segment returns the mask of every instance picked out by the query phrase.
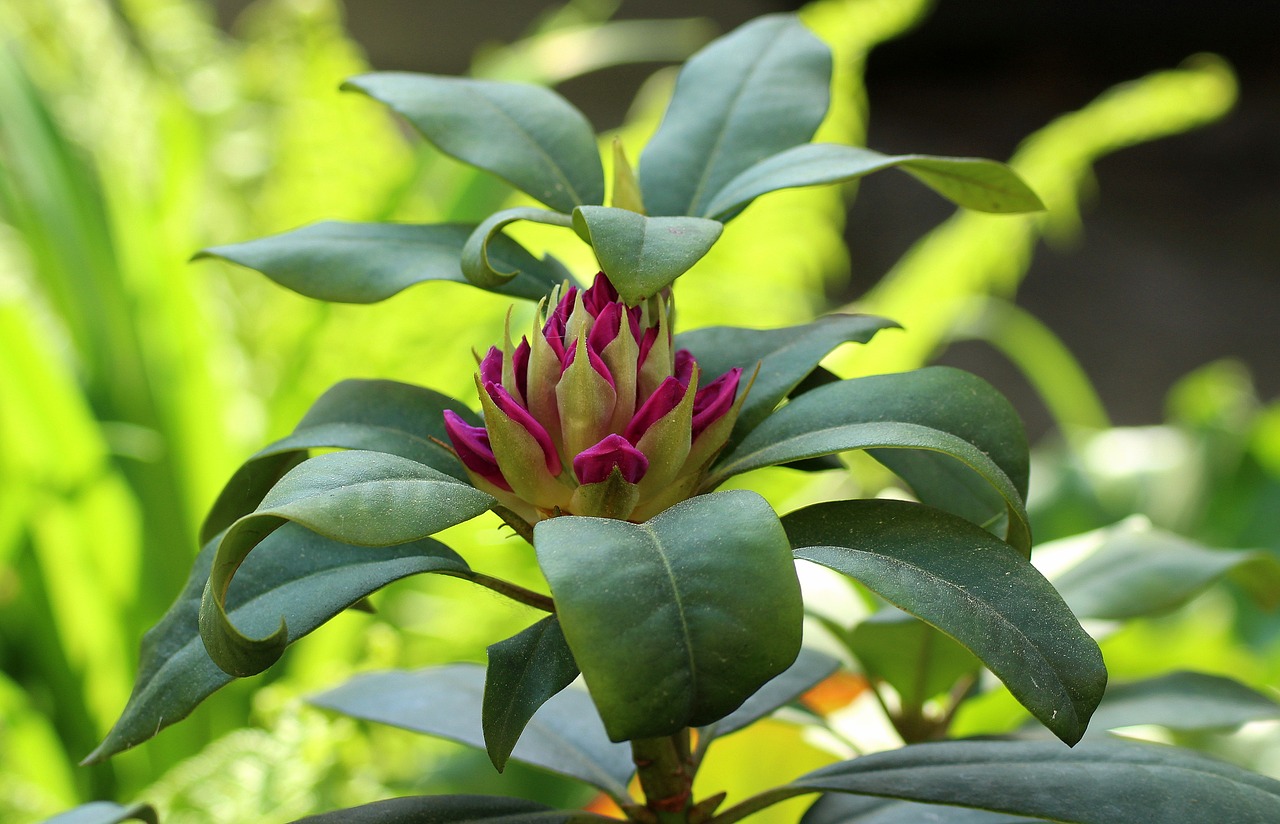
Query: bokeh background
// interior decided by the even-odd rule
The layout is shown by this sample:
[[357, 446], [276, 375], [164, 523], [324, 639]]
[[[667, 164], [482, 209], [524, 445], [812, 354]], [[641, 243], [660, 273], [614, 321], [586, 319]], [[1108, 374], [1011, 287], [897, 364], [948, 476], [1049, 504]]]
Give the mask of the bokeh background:
[[[1273, 3], [1054, 3], [852, 0], [800, 3], [577, 0], [559, 5], [497, 0], [255, 0], [0, 0], [0, 821], [33, 822], [92, 798], [156, 802], [170, 821], [277, 821], [405, 791], [528, 793], [554, 803], [586, 803], [577, 790], [519, 768], [495, 778], [481, 753], [329, 717], [300, 699], [361, 669], [483, 659], [484, 647], [527, 624], [531, 616], [451, 581], [398, 583], [377, 598], [379, 613], [343, 615], [266, 676], [224, 689], [190, 718], [106, 765], [76, 766], [108, 730], [130, 693], [139, 640], [176, 596], [191, 565], [198, 522], [227, 476], [257, 447], [286, 433], [326, 387], [346, 377], [392, 377], [470, 399], [470, 353], [498, 337], [506, 302], [447, 283], [424, 286], [372, 307], [325, 306], [288, 293], [251, 272], [188, 258], [200, 248], [285, 230], [315, 220], [474, 220], [509, 201], [511, 191], [432, 152], [372, 102], [336, 91], [342, 79], [374, 67], [550, 82], [636, 155], [661, 112], [676, 63], [712, 37], [759, 13], [796, 8], [837, 53], [836, 105], [819, 138], [899, 151], [1010, 159], [1050, 205], [1046, 215], [1013, 218], [960, 214], [904, 176], [886, 172], [855, 187], [775, 194], [750, 208], [678, 289], [683, 325], [779, 326], [842, 307], [888, 314], [908, 328], [828, 364], [847, 376], [947, 361], [984, 374], [1012, 397], [1038, 444], [1031, 508], [1040, 540], [1060, 538], [1137, 517], [1208, 547], [1280, 550], [1280, 329], [1272, 318], [1280, 291], [1280, 62], [1273, 47], [1280, 11]], [[1264, 690], [1280, 681], [1280, 627], [1272, 615], [1224, 584], [1168, 616], [1126, 623], [1103, 643], [1113, 674], [1139, 676], [1188, 667], [1231, 675]], [[720, 756], [715, 775], [749, 785], [761, 768], [750, 749], [776, 751], [788, 777], [831, 757], [791, 730], [769, 726]], [[1268, 726], [1183, 741], [1280, 776], [1278, 733]], [[481, 523], [447, 538], [477, 563], [535, 581], [528, 554]], [[788, 470], [770, 470], [759, 480], [783, 510], [797, 499]], [[526, 235], [587, 272], [592, 262], [536, 230]], [[869, 495], [883, 478], [860, 479]]]

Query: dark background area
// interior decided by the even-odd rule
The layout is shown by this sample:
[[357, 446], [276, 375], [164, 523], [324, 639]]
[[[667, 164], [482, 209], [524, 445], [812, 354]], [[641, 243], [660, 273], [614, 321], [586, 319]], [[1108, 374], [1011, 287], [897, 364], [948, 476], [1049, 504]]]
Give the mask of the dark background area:
[[[1007, 158], [1021, 139], [1061, 113], [1081, 107], [1113, 84], [1177, 65], [1198, 51], [1224, 56], [1238, 72], [1241, 93], [1235, 110], [1216, 125], [1122, 151], [1100, 162], [1096, 169], [1099, 197], [1085, 208], [1083, 234], [1068, 248], [1039, 248], [1018, 302], [1058, 333], [1082, 362], [1117, 424], [1158, 423], [1167, 387], [1188, 371], [1218, 358], [1235, 357], [1249, 364], [1264, 398], [1280, 396], [1280, 63], [1280, 4], [1272, 0], [1143, 2], [995, 0], [940, 0], [924, 23], [907, 36], [879, 47], [869, 60], [870, 146], [879, 150]], [[514, 40], [538, 17], [545, 4], [524, 0], [349, 0], [348, 27], [376, 68], [458, 74], [485, 42]], [[949, 215], [951, 207], [924, 189], [890, 175], [866, 178], [850, 216], [848, 235], [855, 269], [847, 300], [873, 284], [915, 240]], [[620, 122], [635, 90], [656, 65], [608, 69], [559, 87], [603, 130]], [[795, 8], [801, 3], [757, 0], [622, 0], [618, 18], [708, 16], [724, 31], [762, 13]], [[961, 344], [943, 357], [999, 383], [1026, 415], [1032, 432], [1044, 429], [1042, 411], [1011, 367], [979, 344]], [[222, 0], [221, 14], [229, 25], [243, 0]]]

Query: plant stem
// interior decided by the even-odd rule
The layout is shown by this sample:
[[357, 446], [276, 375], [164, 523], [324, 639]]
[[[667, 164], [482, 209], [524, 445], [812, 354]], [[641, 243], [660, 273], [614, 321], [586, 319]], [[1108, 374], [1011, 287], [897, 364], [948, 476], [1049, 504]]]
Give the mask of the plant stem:
[[551, 613], [555, 612], [554, 600], [548, 596], [530, 590], [508, 581], [472, 571], [461, 572], [449, 571], [444, 571], [439, 574], [457, 577], [487, 588], [523, 604]]
[[813, 790], [798, 787], [780, 786], [769, 790], [747, 799], [715, 816], [709, 820], [706, 824], [733, 824], [763, 809], [796, 796], [814, 792]]
[[690, 746], [690, 731], [686, 729], [670, 737], [632, 740], [631, 747], [647, 809], [652, 812], [658, 824], [688, 824], [690, 811], [693, 806], [692, 787], [694, 771]]

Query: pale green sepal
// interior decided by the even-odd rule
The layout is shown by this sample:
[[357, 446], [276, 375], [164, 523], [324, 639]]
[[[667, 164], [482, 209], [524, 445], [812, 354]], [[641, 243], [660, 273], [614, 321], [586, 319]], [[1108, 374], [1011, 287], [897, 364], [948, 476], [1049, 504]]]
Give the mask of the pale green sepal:
[[551, 511], [556, 507], [564, 508], [568, 504], [569, 494], [567, 488], [550, 473], [542, 447], [529, 431], [506, 415], [490, 397], [476, 376], [476, 382], [486, 427], [494, 454], [500, 470], [516, 495], [541, 510]]
[[615, 389], [591, 365], [585, 339], [581, 337], [575, 342], [576, 352], [573, 361], [561, 376], [556, 392], [565, 450], [569, 456], [575, 456], [596, 444], [609, 433], [608, 427], [616, 401]]
[[575, 515], [625, 520], [629, 519], [640, 498], [639, 486], [628, 482], [623, 478], [620, 469], [616, 465], [606, 480], [597, 483], [580, 485], [574, 492], [569, 510]]

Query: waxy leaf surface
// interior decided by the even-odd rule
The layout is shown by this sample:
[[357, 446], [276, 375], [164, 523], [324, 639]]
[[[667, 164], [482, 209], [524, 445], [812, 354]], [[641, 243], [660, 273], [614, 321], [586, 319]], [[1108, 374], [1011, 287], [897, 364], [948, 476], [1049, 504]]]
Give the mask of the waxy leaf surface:
[[865, 756], [808, 773], [789, 785], [790, 789], [875, 795], [914, 801], [958, 805], [1073, 824], [1267, 824], [1280, 820], [1280, 781], [1178, 748], [1137, 743], [1088, 741], [1070, 750], [1054, 742], [986, 741], [951, 741], [915, 745]]
[[1145, 680], [1111, 685], [1093, 718], [1092, 729], [1100, 731], [1126, 726], [1154, 724], [1177, 730], [1201, 730], [1230, 729], [1250, 722], [1280, 718], [1280, 704], [1271, 696], [1252, 689], [1230, 678], [1184, 671]]
[[461, 824], [472, 822], [479, 824], [568, 824], [572, 822], [608, 822], [614, 820], [581, 811], [554, 809], [538, 803], [517, 798], [494, 796], [444, 795], [393, 798], [356, 807], [308, 817], [299, 820], [293, 824]]
[[758, 363], [761, 368], [742, 407], [730, 443], [736, 443], [767, 416], [811, 374], [826, 355], [843, 343], [867, 343], [879, 330], [898, 327], [893, 321], [869, 315], [828, 315], [807, 324], [779, 329], [758, 330], [733, 327], [708, 327], [682, 333], [676, 337], [676, 347], [688, 349], [695, 357], [703, 373], [711, 380], [737, 366], [750, 376]]
[[880, 170], [895, 167], [911, 175], [957, 205], [979, 211], [999, 213], [1018, 213], [1041, 210], [1045, 207], [1036, 195], [1008, 165], [986, 159], [936, 157], [924, 155], [886, 155], [864, 148], [834, 144], [804, 144], [765, 159], [745, 170], [724, 186], [700, 214], [721, 220], [742, 209], [758, 196], [782, 189], [847, 182]]
[[670, 735], [687, 726], [707, 725], [731, 713], [759, 688], [791, 665], [800, 649], [802, 614], [799, 586], [786, 537], [772, 509], [755, 493], [740, 490], [700, 496], [681, 502], [642, 524], [598, 518], [562, 517], [540, 521], [535, 527], [535, 549], [554, 596], [562, 629], [613, 741]]
[[417, 540], [481, 514], [493, 504], [492, 497], [456, 479], [400, 456], [377, 452], [351, 451], [321, 455], [296, 466], [269, 492], [255, 512], [233, 523], [218, 544], [201, 608], [200, 625], [205, 644], [215, 662], [231, 674], [243, 677], [263, 671], [280, 657], [289, 636], [284, 616], [276, 632], [253, 638], [239, 631], [227, 615], [225, 604], [228, 588], [239, 566], [261, 540], [289, 521], [332, 539], [362, 546], [391, 546]]
[[693, 217], [648, 217], [625, 209], [599, 206], [578, 208], [574, 214], [574, 226], [579, 235], [592, 246], [601, 267], [626, 303], [634, 305], [666, 288], [705, 255], [721, 234], [724, 225], [716, 221]]
[[291, 434], [253, 454], [230, 478], [202, 526], [201, 541], [207, 542], [239, 518], [253, 511], [280, 478], [304, 459], [312, 448], [335, 448], [385, 452], [421, 463], [464, 482], [467, 474], [454, 454], [442, 446], [448, 438], [443, 422], [443, 410], [452, 410], [471, 425], [480, 425], [479, 417], [462, 403], [427, 388], [386, 380], [353, 380], [339, 382], [317, 399]]
[[[514, 207], [493, 214], [478, 225], [465, 242], [460, 257], [461, 270], [468, 281], [479, 288], [497, 291], [505, 284], [520, 276], [524, 270], [518, 266], [512, 267], [508, 262], [511, 256], [502, 254], [502, 250], [515, 242], [501, 233], [508, 224], [519, 221], [528, 221], [568, 228], [572, 225], [570, 217], [562, 214], [532, 207]], [[562, 275], [561, 280], [568, 278], [567, 272]], [[494, 249], [490, 250], [490, 244], [494, 244]]]
[[1106, 672], [1099, 649], [1046, 579], [1014, 549], [968, 521], [919, 504], [887, 500], [857, 500], [818, 504], [790, 514], [782, 520], [797, 557], [818, 563], [858, 580], [896, 606], [931, 624], [972, 651], [1038, 720], [1069, 745], [1079, 741], [1105, 690]]
[[[480, 749], [486, 748], [481, 722], [485, 676], [484, 667], [472, 664], [458, 664], [410, 672], [392, 671], [360, 675], [345, 684], [311, 699], [312, 703], [358, 718], [453, 740]], [[609, 742], [589, 695], [580, 689], [567, 688], [548, 700], [533, 716], [511, 754], [511, 759], [576, 779], [596, 787], [618, 799], [627, 798], [627, 784], [634, 772], [629, 746]]]
[[563, 635], [557, 617], [552, 615], [539, 621], [517, 635], [489, 647], [482, 713], [484, 736], [487, 752], [495, 767], [501, 772], [526, 725], [540, 707], [571, 683], [578, 676], [579, 671]]
[[[288, 617], [289, 643], [298, 640], [363, 598], [391, 582], [411, 575], [434, 572], [466, 575], [467, 563], [441, 543], [428, 539], [386, 548], [355, 547], [326, 538], [295, 524], [287, 524], [264, 539], [239, 569], [225, 605], [231, 620], [249, 634], [268, 634], [278, 626], [281, 615]], [[234, 679], [209, 657], [200, 635], [198, 615], [217, 543], [209, 542], [197, 556], [185, 588], [160, 621], [143, 638], [136, 684], [119, 720], [86, 762], [94, 763], [149, 739], [166, 727], [186, 717], [209, 695]]]
[[1007, 541], [1028, 555], [1030, 550], [1030, 531], [1023, 502], [1029, 474], [1029, 456], [1025, 434], [1014, 410], [996, 390], [976, 376], [949, 367], [931, 367], [910, 372], [853, 379], [824, 385], [800, 395], [765, 419], [712, 467], [707, 485], [715, 485], [732, 476], [758, 468], [862, 448], [905, 480], [922, 501], [984, 526], [1007, 522]]
[[[205, 249], [198, 256], [220, 258], [258, 271], [283, 286], [305, 296], [331, 302], [364, 304], [382, 301], [411, 286], [426, 281], [469, 283], [460, 265], [461, 252], [476, 226], [464, 224], [415, 225], [408, 224], [328, 222], [318, 223], [273, 236]], [[494, 267], [519, 273], [514, 278], [485, 287], [505, 295], [537, 301], [564, 278], [563, 268], [551, 258], [539, 260], [514, 241], [500, 235], [486, 250]]]
[[829, 49], [791, 15], [771, 15], [755, 19], [705, 47], [687, 62], [679, 74], [671, 102], [659, 128], [641, 155], [638, 174], [646, 209], [651, 216], [703, 215], [720, 189], [739, 173], [763, 159], [810, 140], [828, 110], [832, 61]]
[[527, 84], [397, 72], [362, 75], [344, 84], [386, 104], [409, 121], [431, 143], [447, 155], [494, 174], [553, 209], [567, 214], [577, 205], [602, 203], [604, 194], [603, 169], [592, 127], [583, 114], [551, 89]]
[[800, 824], [1022, 824], [1037, 824], [1045, 819], [1010, 815], [975, 809], [842, 794], [829, 794], [821, 797], [802, 816]]
[[809, 648], [802, 648], [794, 663], [785, 671], [768, 682], [749, 698], [736, 710], [720, 720], [699, 729], [699, 747], [704, 749], [710, 740], [742, 729], [797, 699], [836, 671], [841, 663], [836, 658]]
[[111, 802], [95, 801], [77, 807], [46, 820], [43, 824], [120, 824], [127, 821], [141, 821], [150, 824], [159, 824], [159, 819], [154, 809], [148, 805], [140, 804], [125, 806]]

